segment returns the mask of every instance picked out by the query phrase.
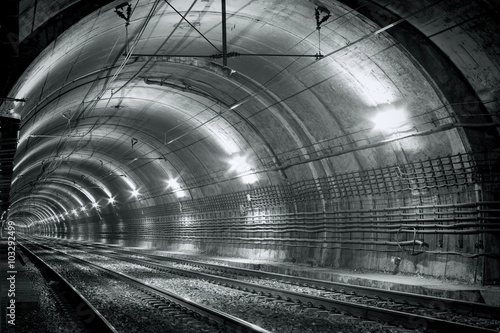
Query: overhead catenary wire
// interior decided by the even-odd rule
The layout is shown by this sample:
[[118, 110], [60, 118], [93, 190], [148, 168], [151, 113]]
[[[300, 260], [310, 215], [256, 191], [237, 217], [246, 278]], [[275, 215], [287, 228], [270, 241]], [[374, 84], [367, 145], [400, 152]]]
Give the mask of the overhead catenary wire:
[[[44, 175], [45, 174], [50, 173], [56, 169], [60, 163], [60, 161], [57, 161], [53, 159], [49, 162], [49, 165], [44, 165], [44, 164], [42, 160], [42, 169], [39, 175], [37, 176], [36, 181], [41, 180]], [[65, 139], [64, 136], [60, 136], [60, 138], [57, 145], [53, 151], [50, 157], [54, 156], [58, 156], [60, 148], [63, 143]], [[65, 130], [71, 132], [70, 122], [68, 120], [68, 124]], [[91, 29], [87, 34], [85, 44], [90, 37], [90, 33]], [[32, 187], [30, 193], [34, 190], [36, 186], [36, 182], [35, 181], [35, 186]], [[94, 27], [97, 21], [97, 18], [93, 21], [93, 25]], [[78, 57], [80, 57], [81, 51], [80, 51], [78, 55]], [[46, 78], [47, 79], [48, 77], [48, 73]], [[72, 67], [72, 69], [74, 65], [73, 63]]]
[[[152, 59], [148, 59], [141, 67], [141, 68], [136, 71], [134, 75], [118, 88], [114, 90], [113, 91], [112, 95], [116, 94], [117, 93], [135, 79], [139, 73], [141, 73], [146, 66], [148, 66]], [[175, 26], [175, 27], [165, 39], [161, 45], [157, 48], [154, 54], [155, 55], [163, 48], [177, 30], [184, 19], [182, 17], [181, 19]], [[186, 12], [186, 15], [190, 12], [198, 0], [194, 0], [193, 2]], [[127, 55], [133, 56], [133, 52], [129, 52]]]
[[[83, 108], [79, 111], [75, 111], [81, 113], [76, 117], [75, 122], [79, 121], [81, 117], [83, 117], [85, 112], [89, 111], [95, 108], [95, 107], [105, 93], [123, 69], [127, 63], [128, 59], [125, 60], [121, 62], [121, 63], [111, 77], [97, 95], [91, 100], [87, 106], [84, 106], [84, 102], [86, 97], [90, 94], [92, 90], [97, 84], [97, 80], [93, 80], [92, 85], [89, 89], [85, 97], [79, 107]], [[159, 0], [156, 0], [140, 30], [138, 35], [135, 40], [132, 47], [131, 51], [137, 44], [151, 18], [154, 13], [159, 2]], [[107, 59], [108, 59], [115, 48], [117, 44], [118, 40], [117, 38], [112, 49], [108, 54]], [[128, 49], [128, 41], [126, 41], [126, 46]], [[138, 5], [139, 1], [137, 1], [136, 6]], [[100, 116], [97, 121], [101, 118]]]
[[[181, 20], [177, 23], [175, 27], [165, 39], [161, 45], [156, 50], [155, 54], [159, 52], [170, 39], [179, 27], [183, 20], [185, 20], [185, 16], [191, 11], [198, 0], [194, 0], [184, 15], [178, 14], [181, 16]], [[134, 79], [136, 78], [138, 74], [142, 72], [145, 67], [152, 61], [149, 59], [135, 72], [136, 73], [118, 88], [113, 90], [111, 94], [111, 97], [117, 93], [126, 86]], [[125, 58], [126, 58], [122, 64], [126, 64], [126, 62], [129, 58], [133, 56], [133, 48], [131, 48], [127, 54]], [[115, 76], [111, 79], [114, 81]], [[153, 16], [147, 16], [150, 18]], [[144, 29], [140, 30], [144, 32]], [[137, 37], [135, 41], [138, 41]], [[108, 102], [109, 104], [109, 99]]]
[[185, 15], [182, 15], [169, 1], [165, 0], [164, 0], [178, 15], [182, 17], [182, 19], [188, 23], [199, 35], [203, 38], [214, 48], [219, 52], [223, 52], [216, 46], [202, 33], [188, 20], [186, 19]]
[[[128, 36], [128, 30], [129, 20], [126, 20], [125, 29], [126, 27], [126, 37], [125, 48], [127, 51], [125, 58], [118, 67], [115, 71], [112, 76], [97, 95], [91, 101], [89, 105], [82, 110], [82, 113], [94, 109], [103, 96], [109, 89], [128, 62], [131, 57], [133, 51], [135, 47], [136, 47], [146, 28], [156, 11], [160, 2], [161, 1], [157, 0], [153, 5], [148, 14], [144, 22], [134, 40], [131, 47], [129, 47]], [[86, 134], [91, 133], [99, 123], [103, 115], [100, 115], [96, 121], [87, 132]], [[69, 156], [77, 150], [78, 150], [78, 145], [72, 152], [67, 155]], [[112, 96], [117, 92], [111, 91], [111, 96]], [[111, 97], [107, 103], [110, 104]], [[84, 134], [80, 140], [83, 140]], [[95, 84], [98, 81], [94, 81]], [[132, 10], [130, 16], [133, 12]], [[136, 7], [138, 3], [137, 1]]]
[[[238, 107], [261, 94], [263, 92], [269, 90], [269, 88], [281, 83], [285, 80], [289, 79], [290, 76], [296, 76], [303, 71], [316, 64], [321, 62], [324, 59], [362, 42], [379, 34], [404, 22], [409, 18], [433, 7], [446, 0], [438, 0], [438, 1], [423, 7], [384, 27], [366, 35], [346, 45], [324, 55], [320, 59], [305, 65], [287, 76], [276, 81], [272, 82], [279, 74], [274, 75], [271, 79], [267, 81], [255, 92], [240, 100], [235, 102], [228, 110], [232, 110]], [[207, 121], [194, 127], [181, 135], [170, 140], [168, 144], [172, 143], [214, 120], [218, 117], [214, 116]], [[311, 88], [309, 85], [307, 88], [303, 89], [299, 92], [292, 94], [295, 96]], [[278, 104], [291, 97], [289, 96], [272, 104], [274, 105]], [[258, 111], [259, 113], [263, 111], [267, 110], [271, 107], [269, 106]], [[320, 81], [322, 83], [328, 81], [328, 79]], [[221, 112], [218, 116], [221, 116], [225, 112]], [[321, 83], [316, 83], [311, 86], [315, 86]], [[253, 113], [251, 117], [256, 116]], [[315, 32], [313, 31], [309, 36]]]
[[[281, 154], [292, 153], [301, 149], [315, 146], [323, 143], [327, 143], [336, 140], [349, 136], [362, 133], [366, 133], [374, 129], [371, 127], [365, 128], [350, 132], [346, 132], [341, 135], [337, 135], [334, 137], [327, 138], [319, 140], [304, 146], [282, 152]], [[417, 118], [422, 117], [448, 107], [452, 107], [456, 105], [474, 105], [479, 103], [486, 104], [498, 102], [500, 100], [491, 100], [487, 101], [464, 102], [460, 103], [448, 103], [432, 109], [428, 110], [423, 113], [409, 117], [408, 120], [416, 119]], [[449, 121], [453, 124], [453, 119], [451, 115], [444, 117], [433, 119], [427, 121], [413, 126], [426, 125], [434, 124], [435, 127], [434, 122], [445, 121]], [[461, 117], [484, 116], [492, 116], [489, 114], [466, 114], [462, 115], [455, 115]], [[481, 123], [485, 126], [491, 127], [492, 126], [499, 126], [495, 124], [500, 124], [500, 119], [495, 122]], [[381, 135], [376, 135], [374, 136], [367, 136], [359, 141], [363, 141], [367, 139], [371, 142], [375, 142], [374, 139]], [[250, 117], [252, 117], [265, 110], [266, 109], [262, 109], [251, 115]], [[294, 96], [289, 96], [283, 100], [285, 100]], [[471, 127], [474, 125], [470, 124], [467, 126]]]
[[[244, 56], [277, 56], [277, 57], [290, 56], [286, 53], [284, 54], [277, 54], [279, 55], [271, 54], [238, 54]], [[291, 63], [281, 70], [270, 79], [263, 84], [264, 86], [271, 81], [276, 77], [283, 72], [297, 61], [297, 59]], [[313, 31], [304, 37], [298, 42], [288, 50], [286, 52], [290, 51], [314, 33]], [[191, 130], [195, 130], [207, 124], [213, 120], [217, 118], [217, 116], [211, 118], [207, 121], [197, 126]], [[317, 57], [317, 55], [307, 55], [305, 54], [299, 55], [289, 55], [292, 57], [298, 58], [303, 57]], [[184, 133], [181, 137], [177, 137], [171, 140], [170, 140], [168, 144], [172, 143], [185, 136], [190, 133]], [[352, 12], [356, 10], [354, 9], [347, 13], [327, 23], [331, 23], [340, 18], [343, 17]], [[241, 103], [237, 103], [228, 109], [232, 110], [237, 106], [241, 106]], [[240, 88], [244, 84], [241, 84], [234, 89], [233, 88], [233, 92]], [[167, 133], [172, 130], [182, 125], [180, 124], [171, 129], [165, 133]], [[198, 113], [198, 115], [207, 110], [206, 109]], [[219, 116], [222, 116], [223, 112], [219, 112]], [[266, 88], [262, 88], [260, 91], [264, 90]], [[194, 116], [189, 119], [195, 118]], [[208, 57], [213, 57], [212, 55]], [[357, 9], [363, 6], [358, 7]]]
[[[415, 11], [396, 21], [371, 33], [359, 38], [358, 39], [332, 51], [322, 56], [320, 60], [312, 62], [300, 68], [289, 76], [297, 76], [301, 72], [318, 63], [322, 60], [340, 52], [344, 50], [362, 42], [378, 35], [385, 31], [394, 27], [406, 21], [407, 19], [412, 17], [437, 5], [442, 2], [447, 0], [439, 0], [434, 3], [428, 5], [416, 11]], [[273, 83], [269, 86], [264, 87], [260, 90], [242, 99], [233, 105], [241, 105], [252, 98], [253, 98], [260, 94], [263, 90], [282, 82], [283, 81], [289, 78], [283, 78]]]
[[[198, 126], [196, 127], [198, 128], [202, 126], [204, 125], [200, 125]], [[212, 121], [210, 120], [206, 122]], [[241, 103], [240, 102], [240, 104], [241, 104]], [[215, 118], [215, 117], [214, 116], [214, 118]]]
[[[109, 80], [95, 97], [91, 100], [87, 106], [84, 106], [84, 99], [80, 105], [81, 111], [75, 111], [80, 113], [75, 120], [76, 125], [82, 117], [84, 117], [85, 113], [94, 109], [103, 96], [107, 91], [110, 86], [116, 79], [119, 74], [123, 69], [127, 63], [128, 59], [123, 60]], [[135, 40], [130, 53], [137, 44], [151, 18], [156, 10], [159, 0], [157, 0], [151, 9], [137, 36]], [[91, 133], [93, 129], [94, 129], [102, 118], [101, 114], [98, 118], [88, 131], [82, 137], [79, 141], [80, 142], [86, 134]], [[64, 147], [65, 143], [69, 140], [71, 136], [67, 136], [64, 140], [64, 142], [58, 146], [57, 151], [57, 157], [60, 153], [60, 150]], [[87, 96], [89, 95], [92, 90], [97, 84], [97, 80], [94, 80], [91, 87], [88, 91]], [[116, 46], [118, 40], [117, 38], [111, 52], [108, 55], [107, 59], [108, 59]], [[78, 150], [78, 144], [72, 152], [68, 153], [68, 157], [76, 151]], [[128, 48], [128, 41], [125, 47]]]
[[[164, 133], [165, 135], [172, 131], [176, 129], [195, 118], [199, 115], [211, 109], [215, 105], [212, 105], [199, 112], [195, 115], [185, 120], [181, 123], [175, 126]], [[345, 13], [323, 24], [323, 26], [330, 24], [346, 17], [360, 8], [366, 5], [362, 5]], [[282, 54], [283, 55], [287, 56], [287, 52], [288, 53], [303, 42], [313, 34], [314, 34], [315, 30], [314, 30], [297, 42]], [[266, 81], [263, 85], [264, 86], [269, 82], [279, 75], [285, 71], [291, 66], [301, 57], [294, 56], [296, 59], [289, 64], [283, 68], [271, 78]], [[228, 95], [230, 95], [243, 86], [243, 83], [239, 83]], [[207, 56], [203, 56], [201, 57], [213, 58], [212, 54]], [[177, 137], [169, 142], [172, 143], [177, 141]], [[223, 112], [219, 112], [219, 116], [222, 116]], [[176, 57], [180, 57], [180, 55], [176, 55]], [[193, 55], [189, 55], [190, 58]], [[310, 57], [308, 54], [307, 57]], [[304, 54], [300, 56], [304, 56]], [[312, 56], [313, 57], [317, 56]]]
[[[110, 80], [93, 99], [90, 104], [85, 107], [80, 111], [79, 117], [81, 117], [85, 111], [89, 110], [94, 108], [102, 97], [105, 94], [109, 87], [114, 81], [125, 66], [130, 57], [131, 56], [127, 56], [122, 62]], [[144, 33], [146, 27], [153, 15], [160, 1], [161, 0], [156, 0], [151, 9], [147, 17], [140, 30], [138, 35], [135, 39], [134, 43], [128, 53], [131, 54], [134, 48], [140, 40], [140, 36]], [[48, 175], [56, 169], [58, 164], [62, 161], [59, 159], [53, 159], [48, 165], [42, 165], [42, 169], [40, 173], [37, 178], [37, 181], [42, 179], [44, 175]], [[52, 156], [59, 156], [62, 148], [65, 144], [71, 137], [65, 136], [61, 136], [58, 144], [54, 151], [55, 155], [53, 153]], [[36, 186], [33, 186], [30, 193], [34, 191]], [[72, 153], [68, 154], [71, 155], [77, 149], [75, 148]], [[79, 105], [83, 105], [83, 102]], [[98, 120], [99, 122], [100, 116]]]
[[[302, 92], [308, 90], [307, 88], [300, 91], [282, 99], [279, 101], [256, 112], [249, 116], [250, 117], [257, 115], [257, 114], [266, 110], [270, 107], [288, 99], [297, 95]], [[436, 109], [425, 112], [427, 113], [432, 112], [443, 108], [448, 106], [452, 106], [460, 103], [451, 103], [442, 106]], [[484, 124], [475, 125], [478, 126], [499, 126], [495, 123], [482, 123]], [[472, 124], [465, 124], [464, 127], [471, 126], [475, 126]], [[385, 29], [387, 29], [387, 26], [386, 28], [378, 30], [379, 32]], [[321, 83], [327, 80], [325, 80], [318, 82]], [[318, 85], [318, 83], [316, 83], [312, 86]], [[457, 124], [456, 124], [453, 126], [461, 126]], [[420, 115], [416, 115], [418, 116], [413, 116], [415, 117], [422, 116]], [[448, 128], [450, 127], [444, 127], [444, 129]], [[314, 143], [310, 145], [313, 145], [317, 143]], [[424, 10], [425, 9], [421, 9], [420, 11]], [[478, 103], [476, 102], [470, 102], [473, 103]], [[237, 104], [235, 105], [239, 105], [241, 104]], [[311, 85], [309, 88], [312, 87]], [[412, 14], [415, 15], [415, 13]]]

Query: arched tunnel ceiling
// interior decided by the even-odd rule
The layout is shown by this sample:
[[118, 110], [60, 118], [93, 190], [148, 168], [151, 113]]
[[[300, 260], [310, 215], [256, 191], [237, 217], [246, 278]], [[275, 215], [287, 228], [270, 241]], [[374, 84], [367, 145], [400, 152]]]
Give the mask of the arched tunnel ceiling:
[[[68, 210], [91, 206], [93, 198], [102, 205], [111, 196], [120, 204], [131, 205], [146, 199], [151, 205], [239, 191], [250, 186], [263, 186], [403, 163], [464, 152], [497, 149], [499, 65], [498, 24], [494, 18], [498, 1], [426, 1], [409, 3], [397, 1], [226, 1], [227, 60], [223, 60], [222, 1], [200, 1], [130, 1], [130, 19], [127, 23], [127, 2], [115, 1], [104, 5], [75, 23], [44, 48], [19, 79], [9, 94], [27, 102], [4, 103], [3, 107], [19, 115], [22, 121], [11, 192], [11, 218], [34, 212], [35, 220], [50, 217], [50, 210], [62, 214], [61, 202]], [[67, 1], [50, 2], [21, 0], [20, 35], [28, 40], [52, 17], [75, 3]], [[375, 126], [374, 118], [391, 110], [399, 112], [403, 118], [389, 131]], [[175, 179], [182, 190], [182, 199], [175, 195], [178, 188], [166, 185], [169, 179]], [[230, 160], [241, 155], [246, 162], [231, 166]], [[136, 198], [130, 194], [134, 189], [140, 192]], [[386, 115], [385, 124], [395, 117]]]

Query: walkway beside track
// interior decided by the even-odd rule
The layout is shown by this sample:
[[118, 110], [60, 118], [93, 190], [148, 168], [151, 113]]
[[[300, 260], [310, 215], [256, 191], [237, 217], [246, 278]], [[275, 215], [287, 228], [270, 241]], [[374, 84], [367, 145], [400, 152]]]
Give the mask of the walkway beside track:
[[268, 272], [343, 283], [420, 294], [486, 304], [500, 307], [500, 286], [484, 286], [477, 284], [468, 284], [424, 276], [387, 272], [376, 272], [344, 270], [327, 267], [317, 267], [287, 263], [226, 257], [219, 257], [168, 251], [131, 247], [130, 248], [114, 245], [119, 248], [141, 252], [167, 256], [181, 259], [194, 260], [206, 260], [234, 267], [260, 270]]

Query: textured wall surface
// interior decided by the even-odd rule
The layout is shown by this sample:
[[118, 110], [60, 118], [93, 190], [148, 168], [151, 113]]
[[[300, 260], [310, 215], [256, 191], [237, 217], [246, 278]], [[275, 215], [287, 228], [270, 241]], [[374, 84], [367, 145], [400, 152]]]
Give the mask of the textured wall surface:
[[[53, 236], [134, 246], [144, 246], [196, 253], [299, 263], [338, 268], [365, 269], [389, 272], [395, 270], [394, 257], [401, 257], [400, 272], [443, 277], [471, 282], [483, 282], [484, 254], [490, 253], [498, 239], [492, 235], [499, 219], [496, 215], [500, 208], [498, 202], [482, 201], [477, 167], [468, 155], [455, 155], [416, 163], [345, 174], [282, 186], [249, 189], [243, 192], [158, 207], [150, 207], [124, 211], [117, 210], [115, 215], [103, 215], [100, 221], [84, 218], [75, 223], [69, 220], [39, 232]], [[488, 234], [492, 237], [487, 242], [483, 241]]]
[[[499, 10], [498, 1], [402, 1], [328, 0], [302, 1], [234, 0], [227, 3], [227, 17], [221, 18], [221, 1], [57, 1], [31, 0], [19, 4], [21, 73], [9, 95], [26, 101], [4, 103], [0, 112], [12, 112], [22, 119], [11, 188], [9, 217], [21, 230], [55, 236], [161, 248], [347, 268], [393, 271], [395, 257], [401, 258], [399, 271], [488, 283], [500, 282], [500, 243], [498, 235], [500, 148], [500, 95]], [[228, 25], [224, 35], [221, 30], [222, 21]], [[224, 38], [229, 52], [222, 52]]]

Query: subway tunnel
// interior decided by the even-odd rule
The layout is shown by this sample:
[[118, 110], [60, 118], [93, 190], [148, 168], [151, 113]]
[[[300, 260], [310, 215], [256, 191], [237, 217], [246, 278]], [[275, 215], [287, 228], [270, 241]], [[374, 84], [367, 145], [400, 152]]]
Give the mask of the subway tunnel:
[[2, 118], [18, 121], [17, 146], [10, 170], [1, 169], [8, 181], [8, 202], [2, 202], [2, 225], [13, 220], [18, 234], [244, 259], [310, 265], [319, 268], [393, 271], [396, 257], [399, 274], [418, 274], [487, 285], [500, 283], [499, 170], [500, 41], [499, 1], [386, 1], [382, 0], [240, 1], [127, 1], [4, 0], [3, 46]]

